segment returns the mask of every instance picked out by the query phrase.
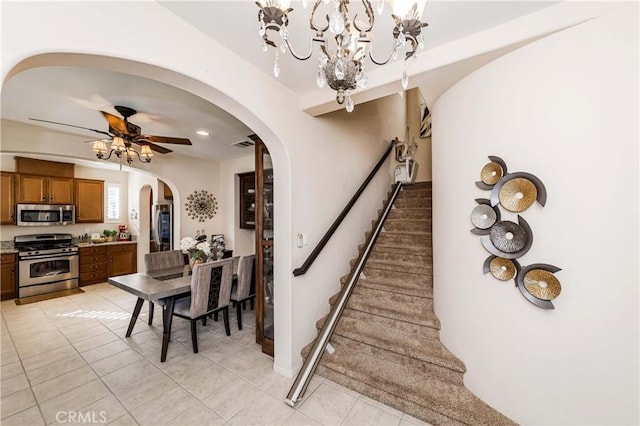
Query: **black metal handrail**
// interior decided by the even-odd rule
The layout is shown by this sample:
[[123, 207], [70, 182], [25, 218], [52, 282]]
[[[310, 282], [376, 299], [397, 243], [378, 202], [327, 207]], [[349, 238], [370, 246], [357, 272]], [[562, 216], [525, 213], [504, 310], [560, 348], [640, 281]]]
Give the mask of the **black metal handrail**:
[[395, 138], [390, 144], [367, 177], [336, 219], [310, 254], [300, 267], [294, 269], [293, 274], [295, 276], [299, 276], [305, 274], [318, 256], [356, 202], [387, 158], [399, 139]]

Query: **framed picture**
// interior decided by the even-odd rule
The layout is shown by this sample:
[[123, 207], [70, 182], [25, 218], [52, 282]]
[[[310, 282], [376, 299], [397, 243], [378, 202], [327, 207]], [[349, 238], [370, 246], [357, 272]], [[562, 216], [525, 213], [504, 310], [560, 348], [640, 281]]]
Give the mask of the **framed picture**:
[[429, 110], [426, 104], [421, 104], [421, 117], [420, 138], [426, 138], [431, 136], [431, 115]]

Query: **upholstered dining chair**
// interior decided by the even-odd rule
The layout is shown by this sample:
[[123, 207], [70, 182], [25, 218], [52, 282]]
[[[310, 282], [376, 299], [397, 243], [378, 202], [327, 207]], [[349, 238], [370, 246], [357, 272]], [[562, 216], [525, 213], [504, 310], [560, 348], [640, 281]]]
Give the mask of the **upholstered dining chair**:
[[[179, 250], [173, 250], [171, 251], [165, 251], [149, 253], [145, 254], [144, 257], [145, 272], [147, 273], [175, 267], [184, 266], [184, 254]], [[153, 302], [149, 301], [149, 315], [148, 324], [152, 325], [154, 310], [154, 306]]]
[[176, 301], [174, 307], [174, 315], [189, 320], [191, 324], [191, 329], [193, 352], [198, 353], [197, 336], [197, 320], [202, 319], [205, 325], [207, 316], [222, 311], [224, 320], [226, 335], [230, 336], [229, 317], [229, 307], [233, 273], [232, 268], [232, 258], [224, 259], [195, 265], [192, 272], [191, 281], [191, 295]]
[[242, 307], [246, 306], [246, 302], [249, 300], [252, 308], [255, 297], [255, 276], [254, 272], [255, 264], [255, 255], [250, 255], [248, 256], [241, 256], [238, 261], [237, 278], [237, 283], [232, 289], [231, 296], [230, 298], [236, 308], [238, 326], [239, 330], [242, 330]]

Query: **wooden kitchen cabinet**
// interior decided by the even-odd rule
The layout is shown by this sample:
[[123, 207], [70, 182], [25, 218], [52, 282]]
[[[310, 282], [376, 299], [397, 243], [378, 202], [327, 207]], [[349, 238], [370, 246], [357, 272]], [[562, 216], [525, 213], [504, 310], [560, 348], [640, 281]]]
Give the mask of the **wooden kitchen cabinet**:
[[46, 176], [20, 174], [18, 178], [17, 192], [17, 202], [28, 204], [74, 204], [73, 178]]
[[104, 282], [107, 281], [108, 275], [107, 252], [107, 246], [93, 246], [89, 247], [79, 247], [79, 262], [80, 266], [79, 277], [79, 286]]
[[104, 223], [104, 181], [87, 179], [74, 179], [74, 190], [76, 209], [76, 223]]
[[128, 274], [137, 272], [137, 244], [117, 244], [108, 246], [108, 276], [110, 277]]
[[0, 299], [3, 300], [12, 299], [16, 297], [17, 273], [16, 254], [2, 254], [0, 257], [0, 268], [1, 272], [0, 279]]
[[15, 174], [8, 172], [1, 172], [0, 193], [0, 224], [16, 224], [15, 211]]

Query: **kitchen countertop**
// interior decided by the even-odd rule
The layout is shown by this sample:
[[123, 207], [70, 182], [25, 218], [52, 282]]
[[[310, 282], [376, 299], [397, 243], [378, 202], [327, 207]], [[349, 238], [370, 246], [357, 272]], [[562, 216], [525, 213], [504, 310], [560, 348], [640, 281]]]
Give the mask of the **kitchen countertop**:
[[116, 241], [99, 243], [85, 242], [76, 243], [79, 248], [88, 247], [102, 246], [111, 245], [132, 244], [137, 244], [137, 241], [127, 240], [122, 240], [120, 241]]
[[18, 253], [18, 249], [15, 249], [13, 241], [0, 241], [0, 254], [7, 254]]

